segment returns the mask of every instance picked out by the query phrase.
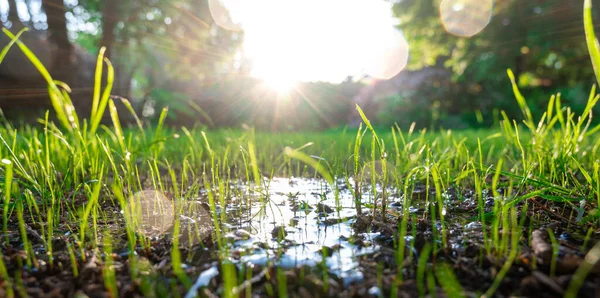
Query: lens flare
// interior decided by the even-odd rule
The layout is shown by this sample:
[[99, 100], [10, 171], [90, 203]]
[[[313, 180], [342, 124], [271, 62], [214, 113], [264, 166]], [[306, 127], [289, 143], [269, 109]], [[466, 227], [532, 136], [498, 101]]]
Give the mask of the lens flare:
[[234, 31], [241, 31], [241, 25], [233, 21], [229, 10], [221, 0], [209, 0], [208, 3], [210, 12], [213, 19], [217, 25], [227, 30]]
[[277, 94], [281, 95], [285, 95], [289, 93], [296, 85], [296, 81], [294, 79], [290, 79], [283, 77], [270, 77], [263, 80], [265, 84], [269, 89], [273, 90], [278, 93]]
[[168, 199], [158, 191], [150, 190], [144, 190], [134, 194], [130, 199], [128, 203], [127, 210], [124, 211], [129, 223], [135, 231], [149, 237], [157, 237], [167, 233], [174, 223], [174, 207], [172, 201]]
[[374, 50], [371, 61], [368, 64], [366, 71], [372, 77], [380, 79], [390, 79], [396, 75], [405, 68], [408, 62], [409, 54], [409, 46], [402, 32], [395, 28], [391, 27], [389, 35], [392, 36], [386, 43], [385, 45]]
[[128, 224], [138, 233], [150, 238], [158, 237], [175, 232], [173, 229], [176, 217], [179, 219], [179, 243], [183, 245], [193, 245], [202, 242], [206, 237], [210, 236], [213, 230], [212, 219], [208, 211], [197, 201], [182, 201], [176, 205], [172, 201], [159, 192], [154, 190], [144, 190], [134, 194], [130, 197], [126, 208], [124, 212]]
[[393, 17], [390, 1], [384, 0], [289, 0], [285, 1], [275, 0], [246, 1], [241, 0], [209, 0], [212, 16], [216, 24], [226, 29], [242, 27], [243, 31], [243, 57], [251, 67], [250, 76], [264, 80], [273, 91], [280, 92], [297, 82], [324, 81], [334, 83], [342, 83], [348, 76], [361, 77], [367, 74], [376, 78], [386, 79], [392, 77], [405, 67], [408, 55], [408, 46], [402, 34], [397, 28], [397, 19]]
[[491, 19], [493, 11], [493, 0], [443, 0], [440, 5], [440, 14], [442, 22], [447, 31], [452, 34], [463, 37], [471, 37], [482, 31], [489, 23]]
[[182, 203], [183, 210], [179, 216], [180, 228], [178, 233], [179, 237], [179, 243], [183, 245], [194, 245], [200, 243], [206, 238], [211, 236], [213, 230], [212, 218], [207, 210], [208, 210], [208, 205], [199, 203], [199, 201], [194, 201]]

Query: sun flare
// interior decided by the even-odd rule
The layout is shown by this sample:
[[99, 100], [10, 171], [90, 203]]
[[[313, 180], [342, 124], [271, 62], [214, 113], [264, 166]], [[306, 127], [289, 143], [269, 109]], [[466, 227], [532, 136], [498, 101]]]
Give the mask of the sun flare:
[[280, 77], [275, 76], [271, 77], [265, 78], [263, 80], [266, 87], [276, 92], [280, 95], [284, 95], [289, 93], [296, 85], [297, 81], [294, 79], [289, 79], [284, 77]]
[[[278, 91], [289, 90], [296, 82], [307, 81], [323, 81], [335, 83], [341, 82], [349, 76], [359, 77], [365, 75], [386, 79], [394, 76], [404, 68], [408, 60], [408, 45], [403, 35], [397, 27], [397, 21], [392, 15], [389, 2], [381, 0], [332, 0], [328, 1], [316, 0], [260, 0], [254, 1], [232, 0], [210, 0], [216, 3], [212, 11], [215, 22], [224, 28], [240, 28], [245, 36], [242, 49], [244, 57], [250, 61], [252, 66], [251, 75], [265, 81], [267, 85]], [[224, 17], [222, 7], [226, 8], [227, 17]]]

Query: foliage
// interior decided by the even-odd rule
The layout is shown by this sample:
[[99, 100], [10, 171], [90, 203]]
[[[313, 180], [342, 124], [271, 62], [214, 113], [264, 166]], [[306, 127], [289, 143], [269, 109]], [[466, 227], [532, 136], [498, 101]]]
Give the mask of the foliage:
[[[498, 116], [498, 111], [503, 110], [511, 117], [518, 117], [520, 112], [513, 104], [510, 94], [505, 87], [509, 83], [505, 74], [506, 67], [513, 69], [522, 92], [528, 97], [533, 115], [539, 119], [544, 111], [545, 102], [550, 95], [559, 92], [563, 94], [563, 98], [575, 111], [582, 112], [586, 103], [581, 101], [592, 82], [593, 69], [589, 65], [579, 1], [570, 0], [526, 1], [507, 0], [494, 2], [494, 12], [489, 24], [478, 34], [470, 38], [456, 36], [447, 32], [440, 19], [440, 0], [429, 0], [421, 1], [408, 0], [395, 2], [392, 10], [401, 22], [399, 26], [411, 46], [410, 68], [417, 69], [426, 66], [444, 67], [452, 70], [458, 90], [441, 91], [445, 95], [440, 108], [440, 125], [445, 118], [457, 118], [459, 123], [475, 126], [483, 124], [473, 118], [476, 112], [480, 112], [484, 125], [491, 125]], [[419, 104], [420, 98], [430, 98], [430, 91], [424, 90], [407, 105]], [[392, 101], [388, 106], [397, 106]], [[457, 127], [448, 123], [447, 127]]]
[[[112, 94], [130, 98], [135, 110], [141, 110], [144, 102], [153, 102], [159, 112], [166, 105], [186, 105], [185, 100], [191, 100], [195, 94], [202, 93], [216, 82], [226, 80], [242, 71], [234, 67], [234, 56], [238, 53], [244, 32], [223, 30], [215, 24], [209, 12], [208, 1], [172, 0], [134, 0], [130, 1], [110, 0], [104, 1], [92, 0], [64, 1], [64, 10], [57, 10], [60, 15], [54, 15], [39, 9], [29, 9], [31, 21], [23, 23], [41, 31], [33, 37], [48, 34], [53, 37], [57, 32], [49, 32], [46, 19], [66, 19], [66, 32], [58, 32], [68, 35], [72, 48], [65, 49], [53, 44], [42, 50], [54, 61], [45, 65], [55, 78], [60, 79], [77, 90], [71, 94], [74, 106], [96, 107], [96, 103], [89, 105], [91, 98], [98, 98], [97, 92], [89, 92], [95, 79], [85, 80], [79, 78], [85, 77], [76, 66], [65, 67], [59, 71], [52, 67], [56, 65], [66, 65], [74, 61], [73, 52], [78, 59], [76, 63], [87, 66], [86, 58], [92, 60], [104, 45], [107, 57], [111, 60], [114, 71]], [[40, 37], [39, 46], [34, 43], [30, 46], [43, 47], [50, 42]], [[43, 0], [45, 6], [56, 7], [55, 0]], [[178, 98], [166, 99], [169, 94], [179, 93], [183, 95]], [[86, 54], [81, 48], [92, 54], [81, 58], [80, 52]], [[109, 79], [105, 70], [101, 73], [104, 79]], [[181, 107], [173, 112], [190, 111]], [[63, 52], [69, 52], [71, 56], [59, 56]], [[60, 51], [51, 51], [50, 47], [58, 47]], [[201, 101], [194, 104], [202, 106]]]

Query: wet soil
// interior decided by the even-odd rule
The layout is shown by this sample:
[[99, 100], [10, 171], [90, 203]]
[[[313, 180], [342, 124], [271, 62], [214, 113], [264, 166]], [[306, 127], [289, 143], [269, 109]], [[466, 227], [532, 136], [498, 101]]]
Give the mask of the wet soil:
[[[229, 186], [224, 206], [217, 206], [215, 212], [222, 241], [215, 241], [215, 227], [205, 189], [185, 200], [169, 197], [178, 212], [154, 212], [155, 216], [179, 216], [179, 229], [165, 225], [165, 218], [144, 218], [146, 224], [136, 227], [136, 234], [148, 236], [146, 245], [138, 244], [133, 255], [128, 248], [124, 212], [110, 200], [102, 202], [103, 216], [99, 216], [97, 236], [89, 225], [85, 247], [79, 246], [79, 223], [71, 222], [68, 212], [61, 214], [51, 242], [52, 254], [46, 252], [45, 223], [25, 215], [25, 230], [37, 260], [29, 266], [16, 217], [9, 219], [9, 234], [1, 237], [9, 241], [0, 245], [11, 282], [0, 280], [0, 297], [6, 297], [9, 285], [17, 296], [46, 297], [112, 297], [104, 282], [107, 275], [103, 232], [110, 231], [113, 246], [112, 263], [119, 297], [210, 297], [226, 295], [223, 268], [231, 268], [236, 282], [234, 290], [237, 295], [251, 297], [274, 296], [309, 297], [390, 297], [447, 296], [433, 270], [437, 264], [448, 264], [458, 279], [466, 297], [479, 297], [491, 286], [507, 259], [508, 253], [485, 244], [491, 231], [491, 222], [480, 222], [478, 215], [478, 204], [472, 190], [447, 189], [444, 193], [442, 210], [434, 203], [435, 190], [419, 186], [412, 191], [404, 240], [405, 254], [401, 260], [398, 254], [404, 209], [402, 191], [390, 188], [385, 191], [378, 186], [376, 201], [367, 185], [362, 190], [362, 208], [358, 214], [352, 191], [354, 182], [350, 180], [350, 188], [340, 179], [337, 192], [320, 179], [274, 178], [259, 191], [252, 184], [240, 183]], [[518, 243], [519, 252], [494, 296], [499, 297], [562, 297], [579, 265], [600, 237], [600, 231], [578, 220], [576, 209], [570, 205], [533, 198], [517, 205], [518, 220], [523, 219], [523, 231]], [[600, 265], [596, 265], [582, 284], [578, 297], [600, 297]], [[179, 251], [188, 280], [180, 278], [173, 269], [172, 252], [174, 234], [178, 234]], [[494, 197], [486, 192], [483, 202], [486, 214], [493, 212]], [[432, 217], [431, 209], [445, 212], [444, 223]], [[385, 192], [387, 209], [383, 215], [380, 203]], [[434, 248], [431, 254], [421, 256], [425, 248]], [[500, 235], [509, 237], [511, 233], [500, 228]], [[74, 200], [73, 206], [82, 205], [82, 200]], [[91, 245], [93, 237], [98, 237], [97, 245]], [[442, 236], [442, 227], [447, 231], [445, 241]], [[552, 241], [550, 230], [557, 240]]]

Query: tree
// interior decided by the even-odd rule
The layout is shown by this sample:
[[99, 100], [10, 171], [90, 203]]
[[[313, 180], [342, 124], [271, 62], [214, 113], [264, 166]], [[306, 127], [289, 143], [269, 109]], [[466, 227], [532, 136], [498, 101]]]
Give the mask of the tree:
[[102, 13], [103, 17], [102, 28], [102, 37], [100, 45], [106, 47], [106, 57], [111, 58], [112, 52], [112, 48], [114, 44], [115, 40], [115, 27], [120, 17], [118, 13], [120, 4], [118, 0], [106, 0], [103, 4]]
[[[79, 0], [77, 4], [60, 0], [42, 0], [42, 8], [47, 17], [46, 30], [26, 33], [22, 38], [40, 57], [54, 78], [66, 82], [73, 91], [71, 96], [77, 108], [86, 116], [90, 104], [92, 87], [94, 83], [95, 56], [102, 45], [107, 48], [106, 56], [110, 58], [114, 67], [116, 79], [113, 88], [113, 94], [141, 98], [161, 89], [171, 92], [189, 91], [184, 92], [186, 100], [191, 100], [194, 94], [201, 92], [197, 87], [208, 86], [220, 80], [232, 67], [232, 59], [241, 41], [241, 32], [231, 32], [217, 27], [212, 20], [206, 1], [184, 0], [133, 0], [129, 1], [111, 0]], [[34, 79], [20, 71], [20, 65], [29, 65], [28, 60], [16, 49], [12, 49], [9, 61], [0, 66], [0, 84], [10, 84], [12, 91], [16, 85], [23, 85], [22, 90], [45, 90], [45, 84], [37, 72]], [[19, 106], [13, 94], [9, 96], [0, 93], [0, 107]], [[13, 22], [18, 22], [15, 0], [10, 0], [10, 15]], [[45, 110], [47, 100], [29, 100], [28, 107], [36, 106]], [[7, 39], [0, 36], [0, 47], [8, 43]], [[136, 82], [137, 90], [130, 90], [132, 80]]]
[[[453, 113], [466, 113], [473, 116], [475, 110], [481, 110], [490, 124], [494, 108], [506, 110], [512, 116], [518, 116], [518, 110], [514, 108], [509, 82], [505, 72], [510, 67], [516, 74], [524, 93], [529, 96], [535, 113], [540, 116], [544, 106], [551, 93], [562, 91], [567, 100], [575, 101], [583, 93], [587, 92], [593, 81], [592, 71], [588, 61], [582, 18], [582, 2], [574, 0], [540, 0], [530, 1], [508, 0], [494, 1], [493, 15], [488, 25], [481, 32], [470, 38], [456, 36], [448, 33], [440, 18], [440, 0], [405, 0], [396, 2], [393, 6], [394, 13], [399, 19], [401, 23], [399, 27], [405, 35], [411, 48], [410, 68], [415, 69], [435, 65], [452, 69], [455, 82], [464, 86], [460, 94], [448, 95], [444, 108]], [[448, 0], [455, 4], [466, 1]], [[576, 110], [581, 108], [574, 102]], [[484, 2], [475, 1], [478, 6]]]
[[8, 19], [12, 24], [16, 24], [20, 22], [18, 12], [16, 8], [17, 7], [16, 2], [15, 0], [9, 0], [8, 2], [9, 6]]
[[72, 73], [73, 61], [72, 57], [73, 51], [73, 47], [68, 37], [67, 27], [66, 12], [63, 0], [42, 0], [42, 6], [47, 17], [48, 31], [49, 40], [56, 47], [50, 67], [54, 71], [56, 76], [66, 81], [71, 81], [66, 79], [68, 73]]

